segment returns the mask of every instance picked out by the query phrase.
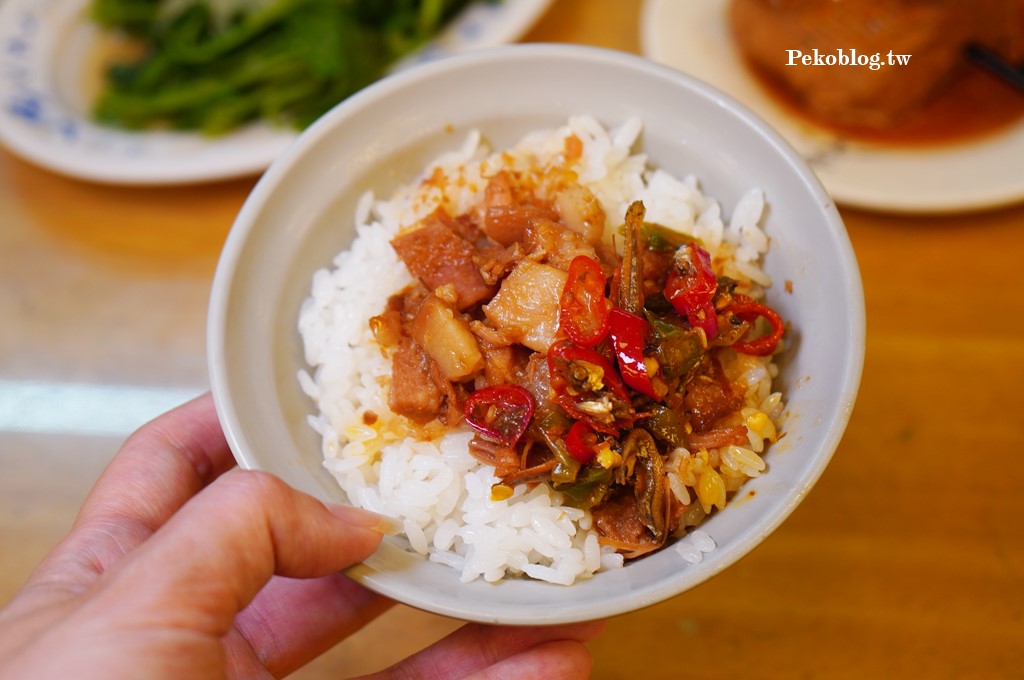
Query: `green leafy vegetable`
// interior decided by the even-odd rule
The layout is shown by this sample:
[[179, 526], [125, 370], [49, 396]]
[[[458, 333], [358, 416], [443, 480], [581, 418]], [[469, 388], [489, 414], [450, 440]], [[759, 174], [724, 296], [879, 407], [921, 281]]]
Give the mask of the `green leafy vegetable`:
[[340, 101], [384, 75], [388, 67], [429, 40], [471, 0], [93, 0], [92, 17], [103, 27], [125, 33], [141, 43], [142, 57], [134, 61], [113, 63], [108, 69], [105, 86], [93, 111], [100, 123], [131, 129], [165, 128], [198, 130], [211, 135], [222, 134], [257, 118], [302, 129]]

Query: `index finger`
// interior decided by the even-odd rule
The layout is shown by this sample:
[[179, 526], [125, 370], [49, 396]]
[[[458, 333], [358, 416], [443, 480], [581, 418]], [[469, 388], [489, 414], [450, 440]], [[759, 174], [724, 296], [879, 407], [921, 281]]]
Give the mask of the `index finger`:
[[149, 541], [102, 578], [97, 601], [129, 628], [136, 623], [149, 622], [201, 632], [217, 640], [227, 633], [237, 614], [245, 608], [274, 575], [300, 579], [318, 578], [335, 573], [369, 557], [381, 543], [384, 520], [377, 515], [349, 506], [327, 506], [311, 496], [292, 489], [281, 480], [266, 473], [236, 470], [223, 477], [194, 498]]
[[114, 520], [138, 522], [151, 533], [160, 527], [190, 499], [221, 474], [234, 467], [235, 462], [220, 426], [211, 394], [207, 393], [155, 419], [142, 427], [129, 437], [97, 482], [80, 512], [76, 526], [98, 521]]
[[148, 538], [195, 495], [221, 475], [236, 465], [218, 421], [212, 397], [208, 392], [147, 423], [129, 437], [101, 475], [83, 505], [68, 537], [47, 559], [37, 573], [47, 574], [51, 581], [57, 578], [72, 590], [80, 589]]

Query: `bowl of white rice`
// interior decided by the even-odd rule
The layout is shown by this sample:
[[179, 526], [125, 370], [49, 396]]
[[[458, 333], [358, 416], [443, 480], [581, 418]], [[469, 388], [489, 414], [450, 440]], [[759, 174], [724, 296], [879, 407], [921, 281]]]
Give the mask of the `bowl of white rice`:
[[[857, 394], [864, 352], [864, 303], [859, 273], [847, 234], [832, 201], [804, 162], [754, 114], [706, 83], [632, 55], [594, 48], [562, 45], [517, 45], [450, 58], [389, 77], [345, 101], [308, 129], [262, 176], [235, 221], [217, 268], [209, 309], [208, 348], [211, 384], [221, 422], [240, 467], [272, 472], [294, 487], [328, 502], [351, 503], [392, 518], [397, 530], [372, 557], [348, 572], [365, 587], [413, 607], [464, 620], [517, 625], [562, 623], [607, 617], [647, 606], [680, 594], [726, 568], [767, 538], [808, 494], [839, 444]], [[609, 545], [597, 521], [546, 483], [511, 484], [498, 495], [496, 470], [468, 453], [475, 432], [466, 427], [412, 429], [388, 407], [392, 363], [371, 329], [371, 320], [414, 279], [391, 242], [440, 207], [456, 215], [480, 203], [489, 179], [502, 172], [528, 173], [541, 166], [567, 170], [599, 203], [613, 245], [631, 202], [643, 201], [647, 220], [699, 240], [725, 274], [756, 295], [785, 319], [785, 334], [771, 354], [727, 368], [744, 387], [745, 441], [716, 450], [677, 448], [665, 455], [665, 485], [678, 507], [704, 507], [699, 525], [675, 532], [659, 549], [631, 560]]]

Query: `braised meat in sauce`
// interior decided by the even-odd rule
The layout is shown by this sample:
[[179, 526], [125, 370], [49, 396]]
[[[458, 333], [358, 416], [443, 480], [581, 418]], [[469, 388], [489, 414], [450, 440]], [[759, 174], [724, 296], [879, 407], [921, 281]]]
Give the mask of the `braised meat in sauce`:
[[[1000, 86], [992, 77], [972, 67], [964, 52], [969, 44], [982, 44], [1012, 63], [1024, 58], [1024, 2], [1018, 0], [817, 0], [730, 0], [729, 19], [733, 41], [755, 74], [811, 120], [842, 131], [864, 136], [906, 124], [947, 91], [962, 99], [977, 86], [961, 87], [960, 81], [975, 74]], [[877, 54], [878, 66], [802, 64], [791, 59], [791, 51], [810, 56], [816, 52], [838, 58], [837, 50], [866, 60]], [[994, 104], [992, 95], [985, 101], [970, 101], [966, 106], [981, 110]], [[970, 128], [956, 108], [943, 104], [942, 110]], [[906, 56], [906, 63], [889, 63], [889, 53]], [[1009, 98], [1015, 95], [1009, 87], [1002, 86]]]
[[687, 523], [688, 505], [671, 492], [666, 472], [667, 458], [679, 446], [696, 450], [746, 441], [746, 428], [735, 416], [743, 404], [743, 389], [729, 381], [719, 362], [723, 352], [771, 355], [785, 330], [776, 311], [738, 292], [736, 282], [715, 274], [710, 255], [697, 240], [644, 221], [644, 204], [633, 202], [615, 239], [622, 244], [622, 256], [604, 240], [605, 214], [592, 194], [578, 183], [562, 182], [557, 192], [539, 192], [512, 172], [502, 172], [489, 180], [481, 207], [459, 216], [437, 211], [391, 241], [396, 253], [417, 280], [370, 321], [375, 337], [393, 359], [388, 403], [394, 412], [421, 426], [436, 420], [452, 428], [465, 422], [475, 433], [469, 451], [478, 461], [493, 466], [499, 482], [492, 488], [492, 498], [508, 497], [516, 484], [550, 483], [571, 505], [590, 510], [601, 541], [631, 558], [655, 550]]

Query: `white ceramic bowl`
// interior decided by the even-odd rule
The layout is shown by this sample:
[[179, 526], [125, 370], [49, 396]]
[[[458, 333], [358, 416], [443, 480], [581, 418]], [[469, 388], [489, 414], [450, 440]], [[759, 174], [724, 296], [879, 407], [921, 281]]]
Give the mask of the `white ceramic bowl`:
[[836, 450], [854, 403], [863, 361], [865, 311], [859, 273], [845, 229], [831, 200], [806, 165], [777, 134], [736, 102], [703, 83], [638, 57], [592, 48], [550, 45], [518, 45], [439, 61], [381, 81], [338, 106], [310, 128], [266, 172], [243, 207], [225, 245], [212, 290], [208, 345], [212, 388], [224, 429], [240, 465], [272, 472], [299, 489], [325, 500], [344, 501], [343, 493], [322, 465], [319, 438], [305, 422], [315, 405], [300, 391], [295, 375], [305, 364], [296, 320], [314, 271], [327, 265], [353, 238], [352, 218], [358, 198], [369, 188], [381, 197], [415, 177], [431, 158], [458, 146], [472, 128], [479, 129], [497, 150], [512, 145], [528, 131], [561, 126], [570, 115], [589, 114], [611, 127], [634, 115], [645, 121], [640, 144], [652, 163], [680, 176], [693, 173], [728, 212], [749, 187], [762, 187], [770, 204], [765, 227], [773, 242], [764, 267], [777, 283], [769, 292], [769, 301], [793, 325], [792, 339], [781, 361], [780, 384], [789, 406], [784, 438], [769, 450], [769, 472], [747, 484], [756, 494], [711, 517], [704, 527], [719, 545], [694, 566], [670, 548], [568, 587], [525, 580], [460, 583], [456, 570], [408, 554], [387, 540], [373, 557], [350, 571], [364, 586], [414, 607], [465, 620], [513, 624], [556, 623], [605, 617], [647, 606], [682, 592], [726, 568], [766, 538], [806, 496]]

